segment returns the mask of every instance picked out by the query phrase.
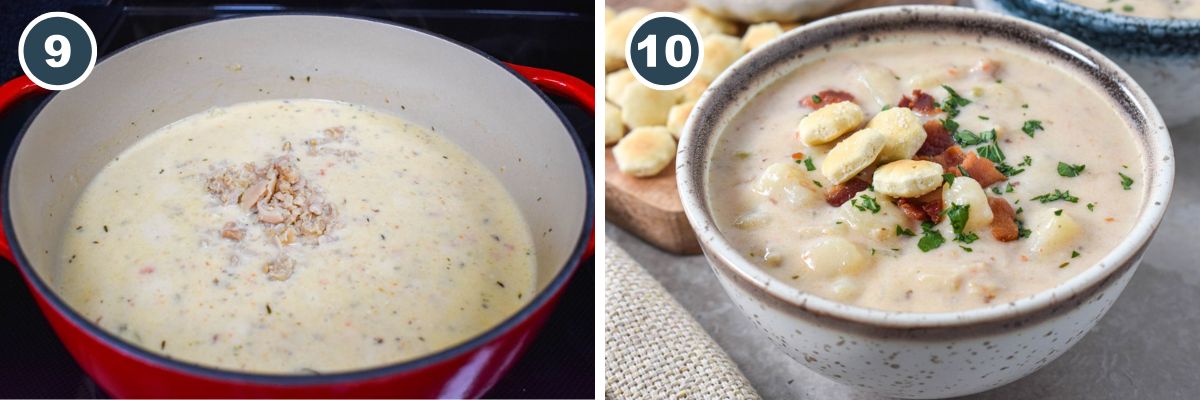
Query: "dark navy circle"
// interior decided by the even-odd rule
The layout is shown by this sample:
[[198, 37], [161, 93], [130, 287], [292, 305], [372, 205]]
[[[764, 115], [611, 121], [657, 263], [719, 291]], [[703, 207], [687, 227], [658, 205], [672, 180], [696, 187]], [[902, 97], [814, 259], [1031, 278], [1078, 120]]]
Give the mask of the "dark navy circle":
[[[649, 83], [664, 86], [672, 86], [680, 83], [692, 76], [698, 67], [701, 56], [702, 46], [694, 30], [677, 15], [672, 13], [661, 13], [645, 21], [631, 33], [628, 45], [628, 65], [635, 74]], [[653, 67], [650, 66], [649, 53], [654, 53], [655, 62]], [[654, 35], [653, 43], [643, 43], [650, 35]], [[671, 65], [671, 61], [684, 64], [677, 66]]]
[[[87, 72], [93, 61], [93, 42], [84, 27], [72, 20], [61, 16], [54, 16], [39, 21], [29, 28], [21, 49], [27, 73], [38, 80], [49, 85], [59, 86], [71, 84]], [[52, 35], [61, 35], [70, 46], [68, 62], [58, 67], [51, 66], [51, 61], [60, 60], [64, 56], [52, 57], [47, 51], [47, 42]], [[52, 44], [52, 49], [63, 50], [62, 42]]]

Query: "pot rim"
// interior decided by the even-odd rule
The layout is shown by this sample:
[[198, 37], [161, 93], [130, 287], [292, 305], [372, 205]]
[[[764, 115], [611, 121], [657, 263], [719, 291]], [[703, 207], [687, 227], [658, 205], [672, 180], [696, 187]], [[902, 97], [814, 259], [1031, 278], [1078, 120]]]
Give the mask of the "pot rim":
[[204, 21], [185, 25], [151, 35], [133, 42], [98, 59], [97, 64], [141, 44], [199, 26], [236, 20], [268, 18], [313, 17], [348, 19], [379, 23], [421, 34], [470, 51], [501, 68], [543, 100], [545, 104], [557, 117], [574, 144], [583, 172], [587, 203], [579, 235], [568, 259], [552, 280], [530, 301], [512, 315], [484, 332], [455, 345], [415, 359], [364, 369], [316, 375], [292, 375], [255, 373], [212, 367], [165, 357], [143, 349], [113, 335], [84, 318], [64, 302], [33, 269], [22, 248], [12, 223], [10, 185], [15, 157], [29, 128], [44, 108], [59, 92], [53, 92], [44, 98], [21, 128], [5, 161], [0, 190], [4, 212], [0, 216], [18, 268], [25, 276], [35, 295], [40, 296], [56, 312], [80, 330], [132, 358], [153, 366], [218, 381], [290, 387], [340, 384], [363, 381], [415, 371], [447, 361], [479, 348], [505, 334], [527, 321], [532, 314], [546, 307], [561, 291], [582, 262], [582, 257], [587, 246], [594, 217], [594, 178], [585, 147], [574, 128], [550, 98], [506, 64], [475, 48], [440, 34], [390, 21], [367, 17], [307, 12], [286, 12], [267, 15], [242, 16]]
[[[1101, 284], [1125, 265], [1134, 262], [1139, 249], [1150, 240], [1165, 212], [1173, 186], [1174, 166], [1172, 146], [1165, 123], [1150, 99], [1131, 77], [1103, 55], [1079, 41], [1045, 26], [1008, 16], [961, 7], [923, 5], [882, 7], [852, 12], [816, 21], [794, 30], [740, 59], [719, 76], [699, 100], [684, 129], [677, 158], [678, 184], [684, 210], [714, 268], [720, 268], [752, 285], [774, 301], [799, 312], [874, 328], [924, 329], [968, 327], [1025, 317], [1069, 301], [1075, 296]], [[1014, 301], [961, 311], [928, 313], [889, 311], [845, 304], [807, 293], [765, 273], [732, 247], [720, 233], [707, 209], [706, 168], [712, 144], [737, 110], [732, 109], [747, 92], [764, 88], [775, 81], [797, 52], [817, 49], [826, 44], [843, 45], [848, 38], [868, 37], [864, 30], [874, 33], [894, 33], [906, 31], [966, 32], [959, 35], [985, 34], [1038, 53], [1044, 53], [1030, 44], [1036, 42], [1060, 52], [1059, 57], [1086, 65], [1106, 77], [1098, 82], [1116, 85], [1109, 91], [1120, 91], [1133, 103], [1122, 105], [1134, 125], [1138, 125], [1139, 138], [1147, 155], [1147, 181], [1142, 208], [1128, 235], [1096, 264], [1057, 286]]]

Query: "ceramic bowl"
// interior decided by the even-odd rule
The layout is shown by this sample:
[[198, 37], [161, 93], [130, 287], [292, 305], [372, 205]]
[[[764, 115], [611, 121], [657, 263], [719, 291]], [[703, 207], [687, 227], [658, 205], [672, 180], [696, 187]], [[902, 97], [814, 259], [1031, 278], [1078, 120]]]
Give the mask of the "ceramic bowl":
[[[684, 209], [713, 270], [733, 303], [781, 349], [806, 367], [838, 382], [888, 396], [912, 398], [931, 398], [964, 395], [991, 389], [1026, 376], [1064, 353], [1081, 339], [1109, 309], [1136, 270], [1145, 249], [1163, 215], [1174, 180], [1174, 158], [1168, 132], [1156, 108], [1135, 81], [1099, 52], [1064, 34], [1024, 20], [958, 7], [916, 6], [871, 9], [824, 19], [795, 30], [746, 56], [721, 75], [699, 101], [685, 127], [677, 160], [678, 182]], [[875, 310], [843, 304], [803, 292], [772, 277], [735, 250], [716, 227], [706, 200], [706, 174], [713, 148], [726, 125], [758, 92], [790, 72], [845, 44], [918, 31], [971, 40], [986, 37], [1031, 49], [1036, 56], [1062, 59], [1082, 80], [1095, 82], [1114, 102], [1138, 136], [1147, 170], [1143, 207], [1133, 228], [1101, 261], [1055, 288], [1012, 302], [959, 312], [911, 313]]]
[[977, 8], [1006, 14], [1026, 19], [1052, 27], [1083, 41], [1096, 48], [1115, 61], [1135, 79], [1150, 94], [1169, 126], [1179, 126], [1200, 116], [1200, 19], [1158, 19], [1135, 17], [1101, 11], [1060, 0], [972, 0]]

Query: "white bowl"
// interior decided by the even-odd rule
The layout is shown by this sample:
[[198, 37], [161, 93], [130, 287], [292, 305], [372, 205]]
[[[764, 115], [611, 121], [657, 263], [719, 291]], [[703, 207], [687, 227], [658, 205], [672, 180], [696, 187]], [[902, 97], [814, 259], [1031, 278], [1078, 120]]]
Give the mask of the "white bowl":
[[[812, 370], [837, 381], [888, 396], [918, 398], [958, 396], [984, 391], [1024, 377], [1063, 354], [1094, 326], [1116, 300], [1134, 272], [1166, 208], [1175, 174], [1171, 141], [1160, 114], [1141, 88], [1122, 70], [1098, 52], [1061, 33], [1027, 21], [964, 8], [933, 6], [875, 8], [828, 18], [795, 30], [743, 58], [719, 77], [699, 101], [685, 127], [677, 160], [678, 182], [684, 208], [711, 265], [732, 301], [786, 353]], [[718, 136], [736, 113], [754, 96], [777, 79], [828, 52], [843, 39], [898, 34], [910, 31], [934, 32], [971, 38], [985, 36], [1035, 50], [1044, 56], [1069, 60], [1082, 79], [1097, 82], [1127, 116], [1143, 148], [1147, 173], [1143, 207], [1133, 228], [1099, 263], [1053, 289], [1011, 302], [959, 312], [911, 313], [875, 310], [840, 303], [803, 292], [768, 275], [735, 250], [716, 227], [706, 200], [706, 171]]]

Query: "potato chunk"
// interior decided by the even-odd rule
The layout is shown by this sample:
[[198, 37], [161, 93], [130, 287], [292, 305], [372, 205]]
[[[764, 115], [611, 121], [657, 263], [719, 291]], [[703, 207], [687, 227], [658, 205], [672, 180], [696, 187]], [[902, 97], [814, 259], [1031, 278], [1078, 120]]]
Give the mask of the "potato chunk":
[[968, 219], [963, 230], [965, 232], [971, 232], [988, 227], [994, 217], [988, 202], [986, 194], [977, 181], [968, 177], [957, 177], [953, 182], [943, 193], [944, 209], [950, 209], [952, 205], [969, 205]]
[[896, 101], [904, 94], [900, 91], [899, 83], [895, 77], [895, 73], [888, 68], [872, 63], [859, 64], [855, 69], [855, 81], [860, 84], [866, 93], [869, 93], [869, 99], [873, 101], [877, 106], [882, 107], [889, 105], [894, 106]]
[[1038, 254], [1048, 254], [1069, 247], [1081, 233], [1081, 226], [1065, 210], [1049, 209], [1039, 214], [1037, 226], [1032, 230], [1030, 238], [1031, 244], [1031, 251]]
[[822, 197], [813, 185], [806, 172], [798, 165], [794, 163], [781, 162], [770, 165], [750, 187], [756, 193], [798, 207], [811, 205], [817, 203]]
[[[848, 201], [842, 204], [839, 209], [845, 222], [856, 232], [879, 241], [885, 241], [895, 238], [897, 226], [907, 229], [912, 229], [910, 221], [899, 208], [876, 193], [869, 191], [864, 191], [856, 195], [854, 202]], [[863, 195], [874, 199], [879, 208], [878, 213], [862, 205]], [[864, 207], [860, 211], [859, 207]]]
[[862, 291], [862, 284], [856, 279], [849, 277], [839, 277], [830, 283], [830, 290], [834, 300], [843, 301], [843, 302], [852, 300], [858, 297]]
[[819, 240], [802, 254], [802, 259], [811, 273], [821, 277], [847, 276], [856, 275], [864, 270], [868, 265], [870, 260], [863, 254], [858, 245], [844, 238], [836, 236], [831, 236]]

